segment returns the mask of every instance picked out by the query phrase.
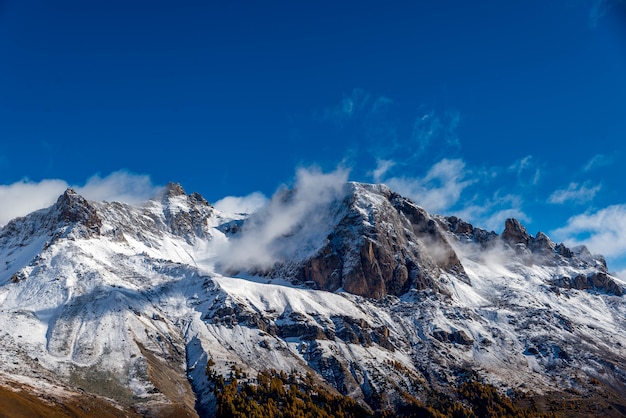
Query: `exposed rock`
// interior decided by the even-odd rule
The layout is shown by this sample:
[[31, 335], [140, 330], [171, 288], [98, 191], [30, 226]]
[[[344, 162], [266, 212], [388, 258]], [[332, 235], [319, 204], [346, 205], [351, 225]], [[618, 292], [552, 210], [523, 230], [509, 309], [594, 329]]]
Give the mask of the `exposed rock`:
[[573, 256], [573, 252], [567, 247], [562, 243], [559, 243], [555, 248], [555, 252], [559, 255], [566, 258], [572, 258]]
[[608, 271], [605, 258], [601, 255], [596, 255], [591, 253], [585, 245], [581, 245], [571, 249], [573, 254], [578, 258], [595, 267], [600, 269], [605, 272], [609, 272]]
[[441, 329], [437, 329], [432, 332], [433, 337], [437, 340], [441, 342], [448, 343], [452, 343], [469, 346], [473, 344], [474, 340], [469, 337], [465, 331], [461, 330], [457, 330], [451, 333]]
[[163, 205], [165, 218], [167, 224], [173, 234], [183, 237], [191, 244], [198, 237], [204, 238], [208, 237], [207, 219], [213, 215], [213, 207], [199, 194], [195, 192], [188, 196], [181, 185], [176, 183], [169, 183], [162, 193], [161, 201]]
[[475, 227], [469, 223], [462, 220], [454, 216], [440, 218], [438, 219], [440, 223], [445, 229], [449, 231], [458, 239], [462, 242], [474, 242], [479, 244], [484, 247], [486, 247], [494, 242], [498, 235], [494, 232]]
[[505, 228], [501, 236], [504, 241], [511, 245], [511, 247], [515, 248], [516, 244], [522, 244], [527, 247], [531, 241], [531, 237], [526, 230], [517, 219], [510, 218], [505, 221]]
[[451, 338], [451, 342], [463, 345], [472, 345], [473, 341], [465, 331], [461, 330], [457, 330], [452, 333], [450, 337]]
[[531, 238], [530, 246], [531, 252], [546, 256], [552, 256], [555, 252], [556, 244], [546, 235], [542, 232], [538, 232], [536, 236], [532, 240]]
[[[389, 295], [401, 295], [411, 288], [438, 290], [437, 280], [442, 272], [450, 272], [470, 282], [456, 254], [448, 242], [438, 223], [425, 211], [410, 201], [382, 186], [353, 184], [351, 191], [343, 202], [346, 212], [327, 238], [327, 243], [312, 257], [302, 263], [297, 269], [296, 279], [301, 282], [314, 282], [318, 288], [333, 291], [342, 288], [348, 292], [366, 297], [379, 299]], [[373, 210], [363, 206], [368, 204], [367, 199], [377, 199], [378, 206]]]
[[68, 188], [58, 199], [55, 206], [58, 221], [65, 225], [76, 224], [84, 225], [86, 235], [99, 235], [102, 225], [102, 221], [99, 217], [96, 208], [92, 205], [83, 197], [78, 194], [72, 189]]
[[624, 289], [614, 280], [610, 276], [603, 272], [594, 272], [586, 276], [581, 274], [573, 278], [569, 277], [563, 277], [554, 281], [553, 284], [561, 288], [583, 290], [594, 290], [617, 296], [622, 296], [624, 293]]
[[165, 187], [163, 193], [164, 197], [170, 198], [171, 197], [178, 196], [182, 196], [186, 195], [186, 193], [182, 186], [178, 183], [173, 182], [169, 182]]
[[282, 338], [298, 337], [304, 340], [317, 340], [334, 339], [334, 334], [328, 335], [323, 329], [315, 325], [306, 323], [291, 323], [278, 326], [277, 335]]

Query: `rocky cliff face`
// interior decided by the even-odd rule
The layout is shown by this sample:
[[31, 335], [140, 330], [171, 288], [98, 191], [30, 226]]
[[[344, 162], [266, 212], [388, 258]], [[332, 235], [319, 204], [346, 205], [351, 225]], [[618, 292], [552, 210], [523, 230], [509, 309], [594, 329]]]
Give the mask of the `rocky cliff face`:
[[351, 183], [340, 207], [342, 212], [328, 228], [326, 239], [311, 257], [295, 264], [291, 262], [280, 263], [268, 274], [286, 276], [297, 282], [309, 283], [317, 288], [330, 291], [341, 289], [356, 295], [379, 299], [389, 295], [402, 295], [412, 288], [419, 290], [429, 288], [438, 291], [444, 291], [438, 284], [438, 278], [444, 271], [468, 280], [461, 264], [453, 249], [448, 243], [440, 226], [430, 215], [410, 201], [393, 192], [384, 186]]

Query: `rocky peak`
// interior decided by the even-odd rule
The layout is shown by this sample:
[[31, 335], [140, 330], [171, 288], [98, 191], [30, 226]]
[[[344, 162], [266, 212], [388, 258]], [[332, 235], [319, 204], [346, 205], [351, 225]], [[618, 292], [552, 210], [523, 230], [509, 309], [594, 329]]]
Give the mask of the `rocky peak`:
[[186, 193], [182, 186], [178, 183], [173, 182], [169, 182], [164, 188], [162, 194], [163, 192], [163, 198], [166, 199], [171, 198], [177, 196], [184, 196], [187, 194]]
[[88, 233], [92, 233], [99, 234], [102, 222], [97, 212], [96, 208], [74, 190], [69, 187], [58, 199], [54, 207], [56, 215], [56, 219], [63, 224], [80, 224], [87, 228]]
[[458, 239], [463, 242], [475, 242], [485, 247], [494, 241], [497, 236], [498, 235], [494, 232], [475, 227], [471, 224], [455, 216], [451, 216], [447, 217], [439, 217], [438, 220], [441, 226], [450, 232]]
[[211, 206], [210, 204], [203, 196], [196, 192], [194, 192], [189, 195], [189, 201], [193, 203], [194, 204], [199, 204], [205, 206]]
[[334, 225], [330, 227], [325, 244], [310, 258], [301, 263], [295, 270], [299, 270], [295, 278], [304, 282], [314, 283], [317, 288], [333, 291], [342, 288], [347, 292], [370, 298], [382, 298], [388, 295], [402, 295], [411, 288], [441, 290], [437, 283], [442, 272], [449, 272], [469, 281], [459, 259], [447, 241], [438, 223], [423, 209], [384, 186], [352, 183], [349, 194], [343, 201], [342, 215]]
[[524, 226], [518, 220], [513, 218], [510, 218], [505, 221], [505, 228], [501, 236], [503, 240], [509, 244], [514, 247], [518, 244], [523, 244], [527, 247], [531, 241], [531, 237], [528, 233]]
[[185, 191], [179, 183], [169, 182], [157, 197], [163, 206], [163, 214], [165, 218], [165, 223], [173, 234], [184, 237], [189, 243], [193, 243], [196, 237], [206, 238], [210, 235], [208, 231], [207, 220], [213, 213], [213, 208], [201, 195], [195, 192], [189, 195]]
[[532, 252], [546, 255], [550, 255], [554, 253], [556, 249], [556, 245], [547, 235], [542, 232], [538, 232], [534, 238], [531, 241], [530, 247]]
[[602, 255], [592, 254], [589, 250], [585, 245], [580, 245], [570, 249], [574, 256], [600, 269], [604, 272], [608, 271], [605, 258]]

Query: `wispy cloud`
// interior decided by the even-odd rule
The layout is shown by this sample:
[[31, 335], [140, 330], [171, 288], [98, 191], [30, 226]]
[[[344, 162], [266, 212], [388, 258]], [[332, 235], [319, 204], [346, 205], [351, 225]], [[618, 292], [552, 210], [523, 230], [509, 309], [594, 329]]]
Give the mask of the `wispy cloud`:
[[417, 151], [419, 155], [427, 150], [435, 141], [439, 147], [443, 145], [457, 147], [461, 144], [457, 134], [457, 129], [460, 122], [460, 113], [455, 111], [450, 111], [440, 114], [432, 110], [417, 117], [414, 122], [411, 136], [414, 143], [417, 144]]
[[4, 225], [12, 219], [52, 205], [67, 187], [73, 187], [82, 195], [89, 200], [97, 200], [118, 201], [133, 204], [141, 203], [156, 194], [159, 187], [152, 185], [149, 176], [133, 174], [125, 171], [116, 171], [105, 177], [93, 176], [83, 185], [69, 185], [66, 181], [59, 179], [48, 179], [36, 182], [25, 179], [8, 185], [0, 185], [0, 225]]
[[382, 180], [393, 166], [396, 164], [393, 160], [377, 159], [377, 166], [370, 174], [376, 183], [382, 182]]
[[616, 7], [624, 8], [626, 4], [625, 0], [592, 0], [592, 4], [589, 13], [589, 24], [591, 28], [596, 28], [598, 25], [601, 19], [605, 17], [610, 11]]
[[[300, 255], [294, 252], [309, 248], [316, 248], [325, 237], [323, 225], [328, 222], [328, 210], [323, 210], [334, 200], [344, 195], [348, 176], [348, 170], [340, 168], [330, 173], [323, 173], [317, 169], [303, 169], [297, 171], [295, 185], [291, 190], [281, 189], [273, 196], [269, 203], [248, 219], [238, 237], [232, 239], [227, 246], [223, 248], [218, 256], [221, 266], [228, 270], [264, 269], [272, 266], [279, 261], [296, 259]], [[294, 245], [289, 239], [297, 230], [298, 245]]]
[[557, 229], [552, 232], [553, 236], [569, 245], [585, 245], [593, 252], [600, 253], [609, 258], [626, 258], [626, 205], [613, 205], [608, 207], [592, 212], [577, 215], [569, 218], [565, 226]]
[[245, 196], [228, 196], [221, 199], [214, 203], [214, 207], [223, 212], [236, 213], [243, 213], [250, 214], [256, 212], [267, 204], [269, 200], [265, 195], [260, 192], [254, 192]]
[[528, 155], [516, 161], [508, 167], [508, 171], [516, 174], [520, 185], [529, 185], [534, 186], [538, 184], [541, 178], [542, 174], [541, 168], [534, 157], [530, 155]]
[[616, 276], [626, 282], [626, 269], [623, 270], [615, 272], [614, 273]]
[[587, 183], [581, 184], [572, 181], [566, 189], [560, 189], [553, 192], [548, 199], [549, 203], [556, 204], [562, 204], [570, 202], [573, 203], [583, 203], [591, 201], [601, 189], [602, 185], [591, 186]]
[[344, 94], [340, 102], [332, 106], [323, 109], [321, 116], [321, 120], [334, 122], [341, 126], [347, 121], [361, 115], [374, 114], [384, 110], [393, 102], [389, 98], [382, 96], [375, 97], [371, 93], [359, 88], [355, 88], [348, 94]]
[[116, 171], [104, 177], [100, 177], [100, 175], [95, 175], [88, 179], [84, 186], [74, 186], [77, 192], [89, 200], [100, 201], [117, 201], [135, 205], [140, 204], [151, 198], [159, 191], [160, 187], [153, 185], [149, 176], [131, 173], [126, 171]]
[[515, 218], [524, 222], [528, 222], [532, 219], [522, 210], [523, 202], [522, 197], [514, 194], [502, 194], [497, 190], [491, 197], [480, 196], [476, 196], [472, 203], [453, 213], [460, 218], [472, 223], [476, 226], [492, 231], [500, 232], [503, 228], [506, 219], [511, 218]]
[[613, 158], [610, 157], [603, 154], [597, 154], [588, 161], [583, 168], [584, 171], [587, 172], [600, 167], [611, 165], [613, 162]]
[[463, 190], [473, 183], [465, 169], [465, 164], [462, 160], [456, 159], [443, 159], [431, 167], [424, 177], [419, 178], [403, 177], [394, 177], [386, 179], [385, 182], [388, 186], [400, 193], [412, 199], [419, 205], [431, 212], [440, 213], [454, 206], [459, 200]]

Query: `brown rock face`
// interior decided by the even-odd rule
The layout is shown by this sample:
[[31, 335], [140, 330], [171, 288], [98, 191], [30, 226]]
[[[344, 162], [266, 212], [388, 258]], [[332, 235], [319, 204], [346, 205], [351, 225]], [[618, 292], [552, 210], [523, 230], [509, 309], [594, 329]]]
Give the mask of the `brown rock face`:
[[[332, 291], [342, 288], [347, 292], [371, 298], [382, 298], [388, 295], [401, 295], [413, 287], [419, 289], [431, 288], [438, 291], [437, 279], [442, 272], [450, 272], [467, 279], [461, 263], [435, 221], [425, 211], [406, 199], [381, 186], [355, 184], [353, 192], [343, 202], [347, 212], [329, 235], [325, 246], [301, 265], [296, 279], [313, 283], [319, 288]], [[362, 193], [374, 195], [377, 200], [376, 207], [363, 208]]]
[[587, 290], [593, 290], [617, 296], [621, 296], [625, 293], [621, 286], [610, 277], [610, 276], [603, 272], [596, 272], [586, 275], [579, 275], [575, 277], [563, 277], [554, 281], [554, 284], [559, 287], [568, 289]]
[[505, 222], [505, 228], [501, 236], [504, 241], [514, 246], [517, 244], [523, 244], [527, 247], [532, 239], [523, 225], [516, 219], [507, 219]]
[[92, 234], [99, 235], [102, 224], [95, 207], [90, 204], [87, 200], [78, 194], [72, 189], [68, 189], [58, 198], [56, 205], [58, 221], [67, 224], [80, 224], [86, 227], [87, 234]]

